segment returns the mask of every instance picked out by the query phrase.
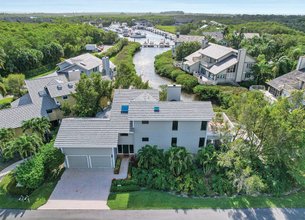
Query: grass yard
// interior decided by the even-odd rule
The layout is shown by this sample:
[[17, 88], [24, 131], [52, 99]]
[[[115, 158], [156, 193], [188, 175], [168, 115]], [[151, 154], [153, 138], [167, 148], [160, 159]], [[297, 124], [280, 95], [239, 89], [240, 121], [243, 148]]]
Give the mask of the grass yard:
[[176, 26], [168, 26], [156, 25], [155, 28], [156, 28], [163, 31], [171, 33], [176, 34]]
[[30, 195], [30, 202], [24, 202], [18, 201], [19, 196], [15, 197], [11, 196], [7, 194], [4, 190], [7, 185], [9, 180], [8, 176], [5, 176], [0, 183], [0, 208], [3, 209], [36, 209], [45, 204], [53, 191], [57, 183], [57, 181], [52, 182], [48, 182], [44, 184]]
[[112, 209], [118, 210], [133, 209], [188, 209], [211, 208], [220, 208], [224, 209], [229, 208], [265, 208], [269, 207], [292, 208], [305, 207], [305, 192], [303, 191], [292, 195], [279, 197], [270, 197], [262, 196], [256, 197], [244, 196], [240, 196], [233, 198], [191, 198], [179, 197], [165, 192], [145, 190], [146, 191], [140, 191], [125, 193], [115, 193], [110, 195], [108, 199], [108, 206]]
[[13, 97], [6, 97], [8, 98], [4, 98], [0, 100], [0, 105], [4, 105], [9, 104], [13, 101]]

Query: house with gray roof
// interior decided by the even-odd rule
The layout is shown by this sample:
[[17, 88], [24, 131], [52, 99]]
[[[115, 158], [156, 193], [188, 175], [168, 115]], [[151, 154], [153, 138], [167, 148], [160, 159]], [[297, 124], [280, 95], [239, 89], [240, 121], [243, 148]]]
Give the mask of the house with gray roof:
[[251, 68], [255, 63], [255, 59], [248, 55], [245, 49], [236, 50], [232, 48], [208, 42], [206, 39], [202, 43], [202, 47], [197, 51], [184, 58], [182, 65], [182, 69], [187, 72], [193, 74], [199, 75], [203, 80], [212, 84], [227, 83], [236, 83], [252, 79], [251, 74]]
[[159, 101], [159, 91], [152, 89], [145, 90], [129, 89], [121, 89], [115, 90], [111, 111], [108, 118], [71, 118], [63, 119], [56, 138], [54, 146], [61, 149], [65, 156], [65, 166], [68, 168], [114, 168], [117, 155], [133, 155], [141, 148], [146, 145], [156, 145], [162, 149], [166, 149], [172, 146], [185, 146], [190, 152], [195, 153], [207, 144], [208, 136], [207, 126], [214, 116], [214, 114], [211, 102], [201, 102], [197, 101], [187, 102], [180, 101], [181, 90], [181, 86], [175, 85], [168, 87], [168, 94], [167, 101]]
[[78, 81], [80, 77], [80, 72], [78, 78], [74, 72], [73, 74], [74, 80], [70, 81], [65, 75], [61, 75], [46, 77], [36, 78], [38, 79], [25, 80], [26, 88], [27, 86], [28, 93], [11, 103], [11, 108], [0, 110], [0, 128], [11, 128], [15, 129], [17, 133], [21, 133], [21, 126], [23, 121], [29, 120], [36, 117], [46, 117], [51, 121], [55, 121], [62, 118], [62, 112], [60, 111], [60, 107], [63, 101], [71, 99], [70, 95], [75, 93], [75, 88]]
[[115, 65], [110, 61], [108, 57], [104, 57], [101, 59], [91, 54], [87, 53], [71, 58], [64, 61], [56, 65], [59, 67], [58, 73], [61, 74], [68, 74], [69, 71], [79, 71], [88, 75], [89, 75], [94, 72], [96, 73], [100, 73], [104, 76], [109, 77], [107, 78], [112, 79], [114, 77], [115, 73]]
[[267, 82], [268, 88], [268, 94], [270, 94], [274, 97], [276, 98], [281, 97], [288, 97], [295, 91], [301, 90], [305, 90], [305, 56], [303, 56], [299, 58], [298, 64], [296, 69], [288, 73], [278, 77], [272, 80]]

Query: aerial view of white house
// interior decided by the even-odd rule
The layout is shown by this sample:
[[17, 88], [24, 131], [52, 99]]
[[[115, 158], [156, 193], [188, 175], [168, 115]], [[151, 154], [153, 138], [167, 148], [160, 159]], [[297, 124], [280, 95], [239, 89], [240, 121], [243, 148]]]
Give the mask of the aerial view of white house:
[[93, 168], [114, 167], [115, 161], [117, 155], [133, 155], [141, 148], [146, 145], [156, 145], [163, 149], [167, 149], [173, 146], [186, 146], [187, 150], [195, 154], [202, 147], [206, 146], [208, 137], [208, 124], [213, 118], [214, 114], [211, 102], [194, 101], [190, 102], [180, 101], [181, 86], [173, 85], [168, 87], [168, 94], [167, 101], [159, 101], [159, 90], [151, 90], [121, 89], [115, 90], [112, 106], [109, 118], [105, 119], [89, 118], [71, 118], [63, 119], [55, 142], [55, 147], [60, 148], [66, 156], [65, 166], [69, 168]]
[[221, 83], [240, 82], [252, 79], [251, 78], [251, 68], [255, 63], [255, 59], [248, 55], [245, 49], [235, 50], [235, 49], [208, 42], [207, 40], [202, 40], [202, 48], [195, 52], [184, 58], [182, 65], [182, 69], [187, 72], [192, 74], [196, 73], [200, 75], [202, 80], [209, 82], [213, 84]]

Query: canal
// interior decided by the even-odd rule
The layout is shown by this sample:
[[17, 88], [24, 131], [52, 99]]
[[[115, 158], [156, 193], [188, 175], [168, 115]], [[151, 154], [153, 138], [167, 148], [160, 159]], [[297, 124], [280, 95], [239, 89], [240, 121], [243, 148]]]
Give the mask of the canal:
[[[160, 54], [166, 51], [170, 50], [170, 48], [145, 48], [143, 47], [139, 52], [135, 54], [133, 61], [134, 62], [137, 73], [137, 74], [141, 76], [143, 81], [149, 81], [150, 88], [151, 87], [155, 89], [160, 89], [161, 84], [162, 85], [173, 84], [173, 81], [166, 78], [160, 76], [155, 72], [154, 65], [155, 56]], [[142, 39], [129, 39], [129, 40], [138, 42], [143, 43], [146, 41], [153, 41], [154, 43], [158, 43], [162, 40], [164, 40], [164, 37], [147, 31], [140, 31], [146, 33], [146, 38]], [[182, 100], [186, 101], [190, 101], [193, 100], [194, 95], [185, 94], [187, 93], [182, 93]], [[169, 42], [172, 44], [173, 46], [173, 42]], [[170, 40], [165, 40], [168, 41]]]

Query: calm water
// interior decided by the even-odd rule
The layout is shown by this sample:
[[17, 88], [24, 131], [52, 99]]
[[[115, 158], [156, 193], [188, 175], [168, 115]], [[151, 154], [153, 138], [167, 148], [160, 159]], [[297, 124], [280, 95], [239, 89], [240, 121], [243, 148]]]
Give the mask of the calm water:
[[[153, 88], [156, 89], [160, 89], [160, 86], [163, 85], [171, 84], [174, 82], [173, 81], [166, 78], [161, 77], [157, 74], [155, 73], [154, 64], [155, 56], [164, 52], [170, 50], [170, 48], [143, 48], [136, 54], [135, 55], [133, 61], [134, 62], [137, 73], [137, 74], [141, 76], [143, 81], [149, 81], [149, 85]], [[153, 42], [158, 43], [165, 38], [161, 36], [147, 31], [141, 31], [146, 33], [147, 35], [146, 39], [136, 39], [135, 41], [142, 43], [149, 40], [150, 41], [155, 41]], [[182, 96], [182, 100], [186, 101], [190, 101], [193, 100], [193, 96], [188, 94], [183, 93]], [[173, 42], [170, 43], [173, 44]]]

